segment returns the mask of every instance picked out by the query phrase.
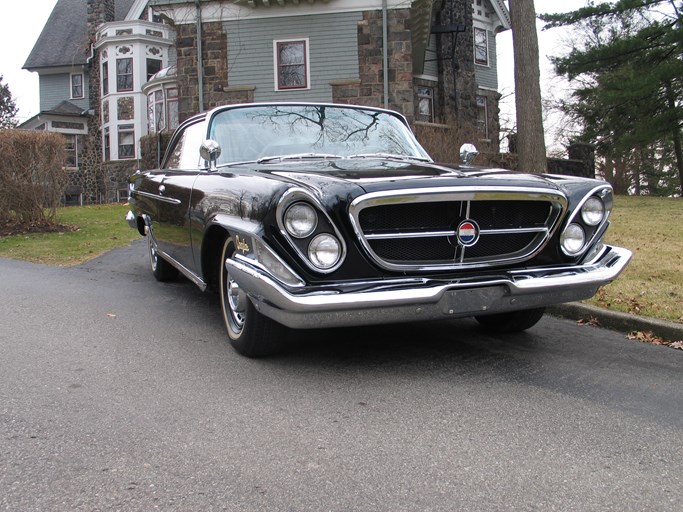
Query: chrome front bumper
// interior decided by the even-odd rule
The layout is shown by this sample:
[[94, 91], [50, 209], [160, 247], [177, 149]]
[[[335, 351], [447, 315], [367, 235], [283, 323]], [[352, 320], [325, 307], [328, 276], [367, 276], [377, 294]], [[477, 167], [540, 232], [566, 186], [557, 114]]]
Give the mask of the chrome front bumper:
[[430, 278], [417, 278], [340, 283], [333, 287], [304, 287], [300, 289], [287, 289], [246, 258], [231, 258], [225, 262], [227, 270], [261, 313], [284, 325], [294, 328], [310, 328], [365, 325], [475, 316], [533, 308], [591, 298], [600, 287], [612, 281], [622, 272], [632, 255], [627, 249], [605, 246], [598, 256], [587, 264], [536, 268], [501, 272], [497, 275], [477, 278], [442, 280]]

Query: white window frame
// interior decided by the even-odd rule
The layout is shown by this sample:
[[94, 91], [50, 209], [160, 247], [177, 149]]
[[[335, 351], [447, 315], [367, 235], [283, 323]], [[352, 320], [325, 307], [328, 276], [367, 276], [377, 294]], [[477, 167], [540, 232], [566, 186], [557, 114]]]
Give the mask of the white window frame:
[[[137, 158], [137, 148], [135, 130], [135, 125], [131, 123], [127, 123], [123, 124], [119, 124], [117, 127], [117, 160], [131, 160]], [[130, 135], [132, 138], [132, 144], [125, 144], [125, 146], [132, 146], [132, 154], [129, 156], [122, 156], [121, 153], [122, 142], [124, 138], [124, 135]]]
[[[489, 43], [488, 34], [488, 30], [485, 28], [475, 26], [473, 29], [473, 43], [474, 63], [478, 65], [485, 66], [490, 66]], [[486, 59], [486, 63], [477, 61], [477, 47], [482, 45], [477, 45], [477, 31], [483, 31], [485, 38]]]
[[[484, 95], [478, 94], [475, 96], [475, 100], [477, 108], [478, 127], [483, 140], [490, 140], [489, 133], [488, 103], [488, 98]], [[479, 113], [483, 111], [483, 123], [479, 121]]]
[[[423, 122], [433, 123], [435, 118], [434, 113], [434, 87], [428, 86], [417, 86], [418, 111], [418, 115]], [[426, 114], [421, 111], [422, 104], [422, 100], [427, 100], [428, 108], [428, 113]], [[423, 91], [428, 92], [428, 94], [422, 94]], [[427, 119], [422, 119], [422, 117], [427, 117]]]
[[[297, 38], [277, 39], [273, 41], [273, 55], [274, 87], [274, 91], [280, 92], [289, 91], [303, 91], [311, 89], [310, 70], [310, 43], [308, 37], [299, 37]], [[280, 88], [279, 79], [279, 67], [278, 44], [285, 43], [291, 43], [294, 42], [303, 42], [305, 47], [304, 58], [304, 63], [306, 75], [306, 87], [290, 87]]]
[[[70, 99], [81, 99], [85, 98], [85, 88], [84, 73], [70, 73]], [[81, 82], [80, 87], [81, 85], [81, 96], [73, 96], [74, 90], [74, 80], [73, 82], [75, 76], [80, 76]]]

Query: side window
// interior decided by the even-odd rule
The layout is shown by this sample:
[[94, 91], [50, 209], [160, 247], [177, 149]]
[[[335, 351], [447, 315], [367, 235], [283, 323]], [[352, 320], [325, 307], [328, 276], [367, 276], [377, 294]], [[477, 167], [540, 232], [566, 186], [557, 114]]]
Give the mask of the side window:
[[163, 169], [186, 170], [196, 170], [200, 168], [200, 158], [199, 151], [201, 143], [206, 137], [206, 130], [205, 123], [200, 121], [194, 124], [187, 126], [175, 139], [169, 151], [167, 160]]

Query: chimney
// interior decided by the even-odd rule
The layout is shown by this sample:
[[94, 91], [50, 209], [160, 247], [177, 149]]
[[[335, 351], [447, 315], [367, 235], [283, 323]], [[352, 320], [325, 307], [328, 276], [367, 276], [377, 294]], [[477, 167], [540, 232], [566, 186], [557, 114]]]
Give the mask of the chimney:
[[94, 42], [97, 29], [103, 23], [114, 21], [115, 17], [114, 12], [115, 0], [87, 0], [87, 28], [90, 39]]

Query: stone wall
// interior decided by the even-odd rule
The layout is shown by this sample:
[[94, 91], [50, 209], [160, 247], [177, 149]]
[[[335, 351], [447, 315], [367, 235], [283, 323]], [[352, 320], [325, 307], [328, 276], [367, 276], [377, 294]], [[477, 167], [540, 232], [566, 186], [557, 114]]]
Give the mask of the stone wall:
[[[384, 107], [384, 83], [382, 11], [366, 11], [358, 25], [358, 44], [359, 80], [340, 80], [331, 82], [333, 93], [333, 103], [356, 104], [378, 107]], [[412, 47], [410, 27], [410, 9], [405, 9], [388, 10], [387, 24], [388, 28], [388, 71], [389, 91], [388, 104], [389, 108], [400, 112], [410, 119], [414, 118], [414, 93], [412, 71]]]
[[[464, 32], [437, 34], [437, 54], [440, 79], [438, 101], [436, 110], [438, 122], [460, 124], [467, 123], [476, 124], [477, 116], [476, 96], [477, 92], [474, 70], [472, 0], [444, 0], [440, 10], [435, 13], [434, 26], [463, 25]], [[453, 52], [453, 45], [455, 45], [454, 59], [450, 59]]]
[[[87, 135], [83, 137], [83, 145], [79, 157], [79, 170], [71, 174], [72, 178], [70, 185], [73, 189], [80, 186], [83, 204], [94, 204], [107, 200], [105, 173], [102, 163], [102, 141], [100, 111], [101, 96], [100, 91], [100, 63], [99, 52], [95, 51], [91, 57], [88, 71], [89, 77], [89, 96], [90, 114], [87, 120]], [[87, 25], [88, 37], [91, 44], [95, 43], [97, 28], [102, 24], [114, 20], [114, 0], [87, 0]], [[83, 49], [89, 52], [90, 48]]]
[[207, 110], [220, 105], [253, 101], [253, 89], [245, 88], [228, 88], [227, 36], [222, 22], [207, 22], [202, 24], [202, 49], [204, 106], [200, 108], [199, 101], [197, 59], [197, 35], [196, 24], [177, 25], [176, 49], [177, 53], [177, 72], [179, 92], [179, 117], [181, 122], [202, 110]]

